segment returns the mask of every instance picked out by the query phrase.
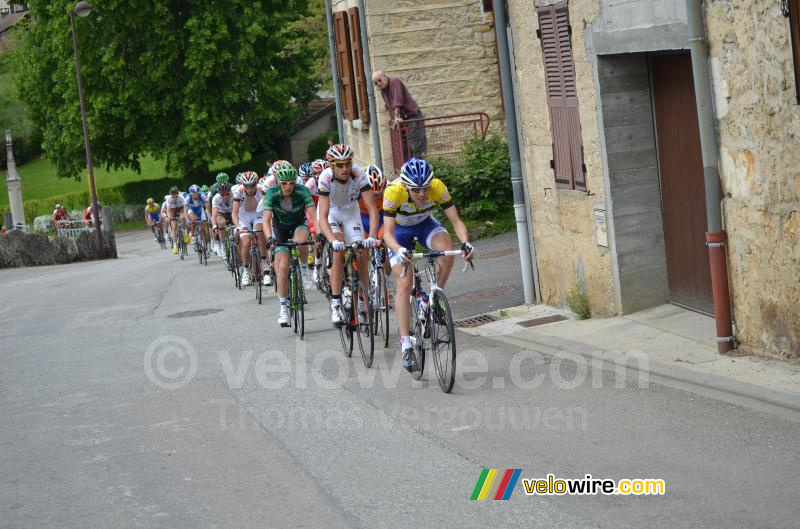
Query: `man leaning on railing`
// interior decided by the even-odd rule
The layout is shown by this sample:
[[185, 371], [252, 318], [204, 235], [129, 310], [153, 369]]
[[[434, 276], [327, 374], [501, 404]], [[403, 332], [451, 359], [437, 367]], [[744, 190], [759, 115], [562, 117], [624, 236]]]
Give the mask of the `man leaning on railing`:
[[[419, 107], [403, 83], [399, 78], [386, 76], [380, 71], [375, 71], [372, 77], [372, 82], [381, 92], [386, 108], [390, 114], [389, 126], [393, 129], [402, 124], [403, 120], [416, 120], [424, 117]], [[423, 121], [415, 121], [407, 125], [406, 134], [402, 134], [404, 162], [412, 157], [424, 158], [427, 150], [427, 140]]]

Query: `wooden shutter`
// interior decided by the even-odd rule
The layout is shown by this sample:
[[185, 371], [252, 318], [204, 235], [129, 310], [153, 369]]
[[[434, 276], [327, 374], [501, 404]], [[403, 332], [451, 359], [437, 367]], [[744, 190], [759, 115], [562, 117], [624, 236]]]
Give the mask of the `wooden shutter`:
[[350, 25], [350, 38], [352, 45], [354, 67], [355, 87], [358, 103], [358, 111], [359, 119], [363, 122], [369, 122], [370, 117], [369, 112], [367, 92], [367, 81], [364, 70], [363, 49], [361, 39], [360, 21], [357, 7], [353, 7], [348, 10]]
[[356, 99], [353, 80], [353, 74], [350, 43], [348, 36], [348, 27], [347, 19], [344, 12], [334, 12], [334, 32], [337, 56], [337, 60], [339, 79], [341, 86], [341, 91], [340, 98], [345, 119], [355, 119], [356, 115]]
[[551, 163], [555, 173], [555, 179], [558, 187], [585, 190], [586, 182], [576, 84], [576, 76], [571, 46], [571, 29], [569, 22], [567, 2], [559, 3], [538, 9], [540, 28], [539, 33], [543, 51], [547, 94], [553, 142], [553, 159]]
[[796, 98], [796, 102], [800, 105], [800, 0], [788, 0], [789, 14], [789, 21], [794, 63]]

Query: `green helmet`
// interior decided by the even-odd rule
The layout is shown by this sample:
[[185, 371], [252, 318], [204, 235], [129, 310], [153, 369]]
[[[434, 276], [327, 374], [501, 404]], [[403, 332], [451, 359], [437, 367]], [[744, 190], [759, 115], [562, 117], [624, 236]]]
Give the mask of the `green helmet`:
[[206, 193], [208, 193], [209, 189], [210, 188], [206, 185], [202, 185], [201, 188], [201, 192], [205, 194]]
[[216, 178], [216, 182], [218, 183], [227, 182], [229, 181], [229, 178], [227, 174], [223, 172], [217, 174]]
[[279, 182], [292, 182], [296, 181], [297, 177], [297, 173], [296, 169], [292, 165], [292, 164], [286, 161], [282, 161], [276, 166], [274, 171], [276, 175]]

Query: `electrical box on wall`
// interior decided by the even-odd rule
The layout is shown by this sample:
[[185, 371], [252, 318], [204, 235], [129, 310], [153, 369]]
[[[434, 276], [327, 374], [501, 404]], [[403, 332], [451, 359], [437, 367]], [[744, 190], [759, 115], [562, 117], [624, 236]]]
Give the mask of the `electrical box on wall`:
[[603, 204], [595, 204], [593, 207], [593, 215], [596, 226], [597, 245], [608, 248], [608, 234], [606, 209]]

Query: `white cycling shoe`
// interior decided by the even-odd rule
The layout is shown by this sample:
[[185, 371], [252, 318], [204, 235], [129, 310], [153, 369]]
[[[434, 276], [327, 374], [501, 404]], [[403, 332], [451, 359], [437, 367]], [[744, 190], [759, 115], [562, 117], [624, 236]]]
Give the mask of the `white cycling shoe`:
[[331, 306], [331, 323], [335, 326], [341, 326], [344, 322], [344, 317], [341, 308], [341, 304], [335, 307]]
[[282, 306], [280, 310], [278, 318], [278, 322], [281, 327], [289, 327], [290, 323], [289, 313], [287, 307]]
[[271, 286], [272, 284], [272, 280], [270, 272], [266, 272], [262, 280], [262, 284], [266, 286]]
[[242, 282], [241, 280], [242, 287], [246, 287], [251, 285], [252, 284], [252, 280], [250, 276], [249, 269], [245, 269], [242, 274]]

